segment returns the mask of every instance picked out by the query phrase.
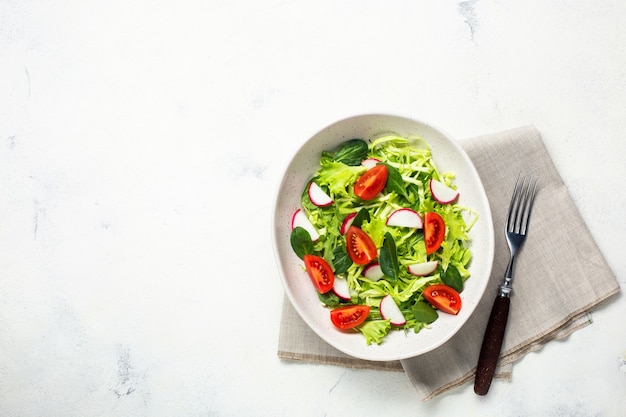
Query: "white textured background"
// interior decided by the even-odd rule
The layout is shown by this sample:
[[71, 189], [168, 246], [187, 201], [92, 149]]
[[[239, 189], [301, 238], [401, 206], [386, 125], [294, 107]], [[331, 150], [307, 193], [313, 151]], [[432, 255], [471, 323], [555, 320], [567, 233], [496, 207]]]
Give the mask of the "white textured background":
[[469, 386], [421, 405], [404, 374], [283, 363], [275, 357], [282, 293], [270, 245], [269, 222], [275, 189], [288, 158], [309, 135], [337, 119], [364, 112], [396, 113], [432, 122], [461, 139], [528, 124], [537, 126], [581, 213], [623, 288], [626, 283], [624, 192], [626, 145], [626, 3], [618, 0], [524, 1], [244, 1], [1, 1], [0, 6], [0, 416], [338, 416], [342, 415], [589, 416], [623, 416], [626, 412], [626, 308], [621, 295], [593, 314], [594, 324], [525, 358], [515, 366], [513, 381], [495, 383], [488, 397], [478, 399]]

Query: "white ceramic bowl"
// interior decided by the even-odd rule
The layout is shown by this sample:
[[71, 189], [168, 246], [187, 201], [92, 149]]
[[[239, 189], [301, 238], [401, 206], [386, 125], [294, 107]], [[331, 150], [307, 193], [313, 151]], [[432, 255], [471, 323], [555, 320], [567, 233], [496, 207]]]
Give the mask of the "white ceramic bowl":
[[[480, 179], [470, 159], [458, 143], [440, 130], [417, 120], [389, 115], [374, 114], [356, 116], [341, 120], [325, 128], [306, 141], [293, 157], [286, 169], [275, 200], [273, 223], [273, 244], [281, 280], [289, 300], [302, 318], [318, 336], [340, 351], [357, 358], [375, 361], [397, 360], [416, 356], [435, 349], [453, 336], [469, 318], [483, 295], [490, 275], [494, 251], [494, 235], [490, 207]], [[304, 187], [318, 169], [321, 152], [325, 150], [333, 151], [344, 141], [356, 137], [368, 140], [379, 134], [393, 132], [404, 136], [419, 135], [429, 143], [435, 163], [440, 171], [454, 171], [456, 175], [455, 184], [460, 192], [459, 203], [474, 208], [479, 214], [479, 219], [470, 232], [473, 259], [469, 268], [471, 275], [462, 293], [463, 307], [457, 316], [441, 313], [430, 329], [424, 329], [417, 334], [412, 331], [391, 331], [380, 345], [367, 345], [361, 333], [340, 331], [333, 326], [329, 318], [329, 309], [322, 306], [301, 261], [292, 250], [290, 242], [291, 216], [297, 208], [301, 207], [300, 200]]]

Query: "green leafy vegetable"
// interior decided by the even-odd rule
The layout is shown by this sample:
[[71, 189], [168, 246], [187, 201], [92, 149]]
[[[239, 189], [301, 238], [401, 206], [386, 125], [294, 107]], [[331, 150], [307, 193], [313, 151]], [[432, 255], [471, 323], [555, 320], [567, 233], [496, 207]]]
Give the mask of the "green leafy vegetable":
[[364, 335], [367, 345], [374, 343], [378, 344], [382, 343], [384, 336], [387, 334], [391, 327], [389, 320], [369, 320], [371, 321], [366, 321], [361, 325], [356, 328]]
[[334, 267], [334, 274], [344, 274], [353, 263], [347, 252], [344, 242], [340, 242], [333, 250], [333, 259], [332, 263]]
[[361, 139], [357, 139], [355, 138], [344, 142], [338, 151], [333, 154], [333, 159], [337, 162], [341, 162], [347, 165], [352, 166], [360, 165], [362, 161], [366, 158], [368, 151], [368, 144]]
[[464, 286], [464, 282], [457, 268], [453, 265], [449, 265], [447, 269], [442, 273], [441, 278], [442, 282], [456, 290], [458, 292], [462, 292]]
[[346, 198], [357, 201], [357, 197], [352, 194], [352, 187], [358, 177], [366, 170], [362, 165], [354, 166], [349, 166], [343, 163], [333, 160], [331, 155], [327, 153], [323, 153], [321, 158], [320, 163], [322, 169], [318, 171], [318, 175], [315, 181], [321, 186], [327, 186], [331, 195]]
[[290, 237], [290, 241], [292, 248], [296, 254], [302, 260], [306, 254], [314, 254], [314, 245], [309, 232], [302, 227], [298, 226], [292, 230]]
[[359, 210], [354, 218], [352, 222], [352, 225], [360, 228], [362, 226], [363, 222], [369, 222], [371, 219], [370, 215], [368, 210]]
[[429, 324], [433, 322], [438, 318], [438, 314], [435, 308], [432, 307], [429, 303], [422, 301], [417, 301], [412, 307], [412, 311], [416, 321], [423, 323]]
[[393, 280], [397, 280], [399, 273], [399, 261], [398, 261], [396, 245], [392, 235], [388, 232], [387, 232], [383, 241], [383, 244], [380, 250], [379, 256], [379, 260], [380, 266], [382, 270], [385, 275]]
[[318, 292], [318, 297], [321, 302], [328, 307], [333, 308], [340, 306], [342, 304], [342, 300], [332, 291], [323, 294], [319, 293]]
[[408, 199], [407, 189], [401, 174], [396, 168], [389, 164], [386, 164], [388, 171], [388, 176], [386, 186], [387, 192], [395, 192], [400, 195]]

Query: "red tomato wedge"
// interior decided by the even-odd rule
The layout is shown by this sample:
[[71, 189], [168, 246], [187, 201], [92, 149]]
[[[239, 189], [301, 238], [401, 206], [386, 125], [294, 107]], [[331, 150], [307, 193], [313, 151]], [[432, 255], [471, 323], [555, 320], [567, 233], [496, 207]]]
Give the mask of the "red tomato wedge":
[[334, 284], [334, 272], [328, 263], [322, 257], [308, 254], [304, 256], [304, 261], [307, 272], [318, 292], [323, 294], [331, 290]]
[[354, 226], [350, 226], [346, 233], [346, 247], [349, 255], [353, 262], [359, 265], [365, 265], [377, 258], [377, 249], [373, 241], [368, 234], [363, 231], [358, 227]]
[[338, 329], [349, 329], [357, 326], [363, 323], [367, 318], [370, 311], [370, 307], [366, 305], [348, 305], [348, 306], [337, 308], [330, 312], [331, 321]]
[[383, 164], [379, 164], [367, 170], [356, 182], [354, 186], [354, 194], [363, 200], [370, 200], [377, 196], [384, 188], [387, 182], [388, 172], [387, 166]]
[[431, 254], [439, 249], [444, 239], [446, 230], [443, 218], [438, 214], [434, 212], [426, 212], [424, 215], [423, 225], [425, 246], [426, 246], [426, 253]]
[[436, 308], [446, 313], [456, 315], [460, 310], [462, 306], [461, 298], [458, 292], [449, 286], [441, 284], [435, 284], [426, 288], [423, 293], [425, 299]]

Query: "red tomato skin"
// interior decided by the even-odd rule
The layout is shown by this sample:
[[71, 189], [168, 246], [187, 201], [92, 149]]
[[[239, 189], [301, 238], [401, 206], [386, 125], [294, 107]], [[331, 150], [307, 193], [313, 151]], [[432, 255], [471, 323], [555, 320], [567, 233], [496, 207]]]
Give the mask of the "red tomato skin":
[[456, 315], [462, 309], [462, 301], [458, 292], [449, 286], [442, 284], [435, 284], [426, 288], [423, 293], [424, 297], [428, 302], [436, 308], [446, 313]]
[[332, 289], [334, 282], [334, 272], [328, 263], [322, 257], [308, 254], [304, 256], [304, 261], [307, 272], [317, 291], [322, 294], [326, 293]]
[[330, 311], [331, 321], [338, 329], [350, 329], [363, 323], [367, 318], [370, 311], [370, 307], [366, 305], [348, 305], [348, 306], [337, 308]]
[[377, 258], [377, 249], [373, 241], [369, 235], [356, 226], [350, 226], [345, 234], [346, 238], [346, 247], [349, 255], [353, 262], [359, 265], [365, 265]]
[[384, 188], [386, 184], [388, 175], [388, 170], [385, 164], [379, 164], [367, 170], [356, 182], [354, 186], [354, 194], [362, 200], [370, 200], [376, 197]]
[[424, 215], [424, 223], [423, 227], [424, 233], [424, 240], [426, 248], [426, 253], [429, 255], [437, 251], [440, 247], [444, 239], [446, 228], [444, 220], [438, 213], [432, 212], [426, 212]]

